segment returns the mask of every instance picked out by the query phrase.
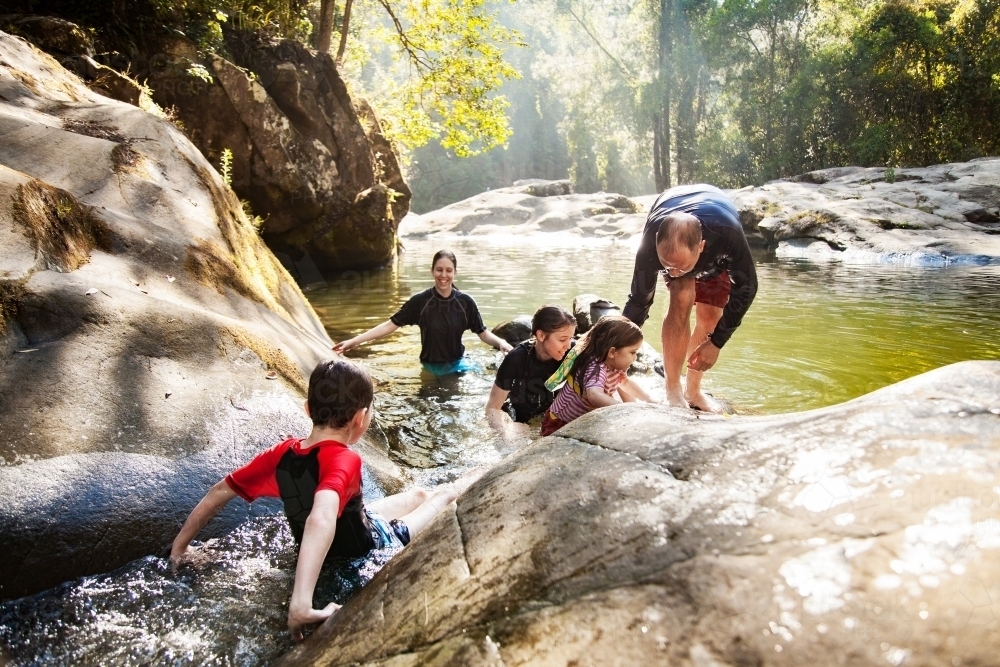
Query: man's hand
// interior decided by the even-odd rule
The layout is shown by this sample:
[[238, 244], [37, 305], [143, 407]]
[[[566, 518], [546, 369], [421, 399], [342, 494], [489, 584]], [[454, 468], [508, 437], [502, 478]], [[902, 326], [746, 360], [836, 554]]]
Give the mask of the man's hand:
[[288, 626], [292, 639], [296, 642], [301, 642], [304, 638], [303, 630], [307, 627], [315, 625], [324, 621], [342, 606], [332, 602], [321, 610], [311, 608], [311, 606], [300, 609], [294, 606], [290, 606], [288, 617]]
[[721, 350], [713, 344], [710, 339], [707, 339], [698, 346], [688, 359], [688, 368], [697, 371], [706, 371], [713, 367], [717, 361]]

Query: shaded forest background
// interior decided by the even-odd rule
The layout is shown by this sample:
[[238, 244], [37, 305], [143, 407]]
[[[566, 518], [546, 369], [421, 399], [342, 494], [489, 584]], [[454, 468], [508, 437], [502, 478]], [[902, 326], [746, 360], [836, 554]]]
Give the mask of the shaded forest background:
[[1000, 0], [516, 0], [90, 0], [3, 0], [0, 10], [61, 15], [91, 29], [106, 56], [141, 50], [148, 35], [164, 29], [182, 32], [207, 51], [221, 48], [223, 30], [253, 30], [314, 45], [327, 25], [326, 42], [355, 93], [368, 97], [403, 156], [416, 212], [423, 212], [523, 178], [572, 178], [579, 192], [612, 191], [632, 195], [655, 192], [676, 184], [704, 181], [735, 188], [827, 167], [847, 165], [907, 167], [1000, 154]]

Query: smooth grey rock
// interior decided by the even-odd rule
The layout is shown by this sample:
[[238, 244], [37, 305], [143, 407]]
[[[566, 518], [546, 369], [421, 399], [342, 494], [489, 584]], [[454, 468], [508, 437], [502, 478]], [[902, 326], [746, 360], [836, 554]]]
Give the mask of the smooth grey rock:
[[[301, 408], [308, 375], [319, 361], [332, 356], [332, 343], [308, 302], [245, 217], [237, 198], [188, 139], [172, 125], [135, 107], [103, 97], [25, 41], [0, 32], [0, 322], [0, 529], [5, 545], [0, 565], [0, 598], [18, 597], [81, 575], [103, 572], [163, 548], [198, 498], [221, 476], [288, 434], [306, 435], [310, 426]], [[399, 471], [371, 444], [370, 469], [386, 487]], [[210, 530], [225, 530], [247, 512], [234, 506]]]
[[849, 167], [830, 169], [731, 192], [746, 232], [758, 231], [780, 256], [858, 263], [888, 263], [934, 266], [962, 263], [980, 264], [1000, 262], [1000, 227], [993, 224], [1000, 219], [1000, 157], [889, 172], [885, 169]]
[[698, 416], [687, 410], [632, 404], [596, 410], [522, 450], [487, 473], [378, 574], [369, 585], [283, 660], [282, 665], [579, 665], [946, 665], [993, 664], [1000, 649], [1000, 524], [995, 520], [1000, 506], [1000, 362], [967, 362], [946, 367], [839, 405], [803, 413], [758, 417]]
[[548, 197], [574, 194], [574, 184], [567, 179], [562, 180], [550, 181], [539, 179], [526, 179], [515, 181], [512, 188], [519, 188], [531, 195], [537, 197]]
[[654, 198], [630, 198], [616, 193], [573, 194], [570, 181], [552, 181], [530, 180], [516, 182], [514, 186], [486, 192], [423, 215], [409, 214], [399, 227], [400, 236], [426, 236], [434, 234], [478, 235], [501, 232], [522, 235], [555, 232], [565, 232], [583, 237], [624, 238], [640, 232], [645, 222], [645, 213]]
[[512, 345], [516, 345], [529, 339], [533, 334], [531, 329], [532, 323], [532, 318], [528, 315], [520, 315], [512, 319], [503, 321], [492, 328], [492, 332]]
[[[752, 246], [772, 245], [779, 256], [860, 264], [890, 263], [919, 266], [1000, 263], [1000, 158], [981, 158], [970, 162], [891, 171], [880, 168], [840, 167], [817, 171], [789, 179], [727, 192], [738, 208], [741, 224]], [[658, 194], [630, 198], [609, 194], [536, 197], [524, 192], [524, 186], [487, 192], [430, 213], [408, 216], [399, 229], [402, 236], [461, 235], [503, 233], [524, 236], [554, 232], [581, 237], [625, 239], [642, 234], [649, 210]]]

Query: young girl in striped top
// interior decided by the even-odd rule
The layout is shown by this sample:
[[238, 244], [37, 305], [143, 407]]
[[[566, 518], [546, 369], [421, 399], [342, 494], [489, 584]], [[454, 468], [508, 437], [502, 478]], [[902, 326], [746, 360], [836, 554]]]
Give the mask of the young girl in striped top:
[[598, 321], [577, 346], [575, 358], [571, 358], [572, 351], [548, 383], [565, 378], [566, 382], [556, 397], [541, 423], [541, 436], [547, 436], [569, 422], [596, 408], [639, 399], [646, 402], [653, 402], [652, 398], [640, 387], [629, 379], [625, 372], [635, 359], [643, 340], [641, 329], [627, 318], [620, 316], [605, 316]]

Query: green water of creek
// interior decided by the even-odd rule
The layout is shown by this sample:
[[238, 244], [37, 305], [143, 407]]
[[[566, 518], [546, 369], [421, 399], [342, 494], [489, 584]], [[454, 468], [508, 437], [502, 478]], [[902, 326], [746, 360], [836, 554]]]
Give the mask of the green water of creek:
[[[758, 413], [794, 412], [835, 404], [944, 365], [969, 359], [1000, 359], [1000, 267], [909, 268], [894, 266], [851, 266], [780, 260], [765, 251], [755, 252], [760, 288], [755, 302], [715, 367], [706, 377], [706, 387], [746, 411]], [[434, 251], [449, 246], [459, 256], [457, 286], [475, 297], [488, 327], [519, 314], [529, 314], [545, 302], [571, 306], [574, 295], [593, 292], [624, 306], [631, 281], [634, 245], [601, 241], [556, 244], [533, 237], [527, 240], [467, 238], [448, 241], [409, 239], [397, 267], [377, 272], [347, 273], [324, 288], [307, 294], [334, 340], [341, 340], [386, 320], [409, 296], [430, 286], [429, 264]], [[394, 390], [402, 397], [410, 393], [418, 377], [419, 330], [408, 327], [349, 354], [405, 385]], [[643, 330], [647, 341], [660, 351], [659, 327], [668, 302], [662, 287]], [[481, 411], [492, 380], [488, 369], [481, 379], [465, 379], [461, 389], [472, 394], [465, 402]], [[496, 356], [472, 334], [466, 334], [466, 347], [473, 358], [486, 361]]]

